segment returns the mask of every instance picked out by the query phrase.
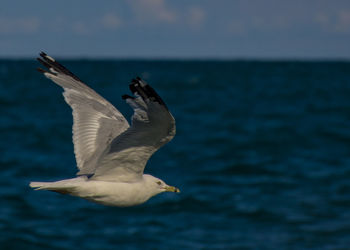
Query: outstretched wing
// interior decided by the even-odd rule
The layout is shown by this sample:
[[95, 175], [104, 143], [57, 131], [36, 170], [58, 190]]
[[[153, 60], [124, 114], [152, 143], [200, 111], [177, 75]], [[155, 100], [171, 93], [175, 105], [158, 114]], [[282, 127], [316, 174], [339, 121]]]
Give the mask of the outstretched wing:
[[132, 119], [132, 126], [114, 139], [109, 147], [105, 151], [98, 163], [95, 173], [90, 179], [95, 179], [109, 181], [120, 181], [131, 182], [139, 180], [142, 176], [144, 168], [148, 160], [154, 152], [158, 150], [161, 146], [170, 141], [174, 136], [176, 132], [175, 121], [164, 102], [154, 90], [153, 88], [139, 78], [135, 78], [129, 86], [129, 87], [135, 98], [124, 94], [123, 99], [135, 110]]
[[115, 137], [122, 133], [129, 128], [129, 124], [122, 114], [111, 104], [93, 90], [86, 85], [77, 77], [67, 69], [49, 56], [42, 52], [38, 61], [50, 71], [48, 71], [38, 68], [39, 71], [64, 89], [64, 96], [65, 100], [73, 110], [73, 136], [74, 150], [78, 168], [80, 170], [77, 175], [89, 174], [93, 174], [96, 167], [96, 163], [103, 152]]

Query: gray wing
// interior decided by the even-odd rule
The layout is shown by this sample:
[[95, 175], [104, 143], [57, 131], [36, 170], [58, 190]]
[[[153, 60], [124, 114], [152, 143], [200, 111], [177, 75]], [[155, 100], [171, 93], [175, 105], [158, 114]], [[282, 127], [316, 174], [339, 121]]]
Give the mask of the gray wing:
[[132, 126], [114, 139], [99, 160], [95, 173], [91, 178], [94, 179], [109, 181], [120, 181], [131, 182], [136, 181], [142, 177], [145, 166], [148, 160], [154, 152], [158, 150], [161, 146], [170, 141], [174, 136], [176, 132], [175, 121], [164, 102], [154, 90], [153, 88], [139, 78], [135, 78], [129, 86], [130, 90], [136, 97], [125, 95], [123, 97], [130, 106], [135, 110], [132, 119]]
[[42, 52], [38, 59], [49, 71], [44, 70], [40, 68], [38, 70], [46, 76], [64, 89], [64, 96], [65, 100], [73, 110], [73, 137], [74, 149], [77, 165], [79, 170], [78, 175], [89, 174], [93, 174], [95, 170], [97, 161], [114, 138], [128, 129], [129, 125], [127, 121], [121, 113], [111, 104], [93, 90], [86, 85], [77, 77], [67, 69], [49, 56]]

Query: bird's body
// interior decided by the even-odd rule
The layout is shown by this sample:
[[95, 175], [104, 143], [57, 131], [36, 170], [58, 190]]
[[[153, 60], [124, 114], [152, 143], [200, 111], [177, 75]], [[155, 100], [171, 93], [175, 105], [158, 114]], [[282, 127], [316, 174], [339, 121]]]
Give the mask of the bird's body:
[[135, 182], [119, 182], [91, 180], [85, 176], [53, 182], [32, 182], [31, 187], [37, 188], [37, 190], [43, 189], [79, 197], [91, 201], [108, 206], [114, 206], [123, 207], [139, 205], [145, 202], [153, 196], [162, 192], [162, 190], [153, 188], [154, 184], [154, 179], [157, 179], [150, 175], [144, 174], [142, 180]]
[[44, 53], [38, 59], [49, 71], [38, 69], [42, 73], [64, 89], [65, 100], [71, 107], [73, 111], [73, 136], [74, 150], [79, 171], [78, 177], [54, 182], [31, 182], [30, 186], [38, 190], [47, 190], [79, 197], [104, 205], [125, 207], [144, 203], [153, 196], [166, 191], [179, 193], [179, 189], [168, 185], [158, 178], [142, 173], [150, 156], [163, 145], [171, 140], [175, 134], [175, 121], [164, 102], [154, 90], [145, 82], [139, 78], [133, 79], [129, 87], [135, 98], [124, 94], [123, 98], [134, 110], [131, 127], [122, 114], [111, 104], [87, 86], [77, 77], [63, 66]]

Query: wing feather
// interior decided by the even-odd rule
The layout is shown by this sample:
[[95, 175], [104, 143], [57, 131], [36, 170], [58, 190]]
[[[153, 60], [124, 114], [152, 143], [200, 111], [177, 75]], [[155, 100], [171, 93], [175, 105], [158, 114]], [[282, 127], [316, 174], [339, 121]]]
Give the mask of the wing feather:
[[74, 150], [79, 171], [77, 175], [91, 175], [92, 179], [111, 181], [125, 181], [130, 182], [139, 180], [142, 176], [146, 163], [153, 153], [173, 138], [176, 132], [175, 121], [164, 102], [152, 87], [139, 78], [133, 79], [129, 87], [135, 97], [124, 94], [123, 98], [134, 110], [131, 128], [123, 115], [116, 108], [90, 88], [66, 68], [44, 53], [37, 59], [49, 70], [37, 69], [64, 89], [64, 99], [72, 107], [73, 119], [73, 136]]
[[86, 85], [75, 75], [51, 57], [42, 52], [38, 61], [49, 70], [37, 69], [46, 76], [64, 89], [64, 96], [65, 100], [72, 109], [73, 117], [73, 136], [74, 150], [79, 171], [77, 175], [89, 174], [93, 174], [95, 170], [97, 162], [101, 155], [115, 137], [122, 133], [129, 128], [129, 124], [122, 114], [110, 103]]
[[109, 181], [122, 181], [131, 182], [139, 180], [142, 176], [145, 166], [147, 162], [154, 152], [173, 138], [176, 132], [175, 121], [164, 102], [154, 90], [145, 82], [139, 78], [135, 78], [129, 86], [135, 97], [124, 95], [123, 97], [127, 102], [135, 110], [132, 118], [132, 126], [114, 139], [102, 155], [98, 163], [95, 173], [91, 178], [93, 179]]

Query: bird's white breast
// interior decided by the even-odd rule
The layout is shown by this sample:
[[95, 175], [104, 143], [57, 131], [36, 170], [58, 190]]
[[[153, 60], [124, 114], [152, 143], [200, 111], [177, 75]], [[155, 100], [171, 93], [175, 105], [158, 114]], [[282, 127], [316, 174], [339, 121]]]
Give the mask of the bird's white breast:
[[112, 206], [121, 206], [121, 207], [137, 205], [143, 203], [153, 196], [153, 195], [147, 192], [143, 181], [130, 183], [122, 182], [96, 181], [94, 180], [88, 180], [80, 184], [80, 185], [70, 194], [76, 196], [105, 205]]

